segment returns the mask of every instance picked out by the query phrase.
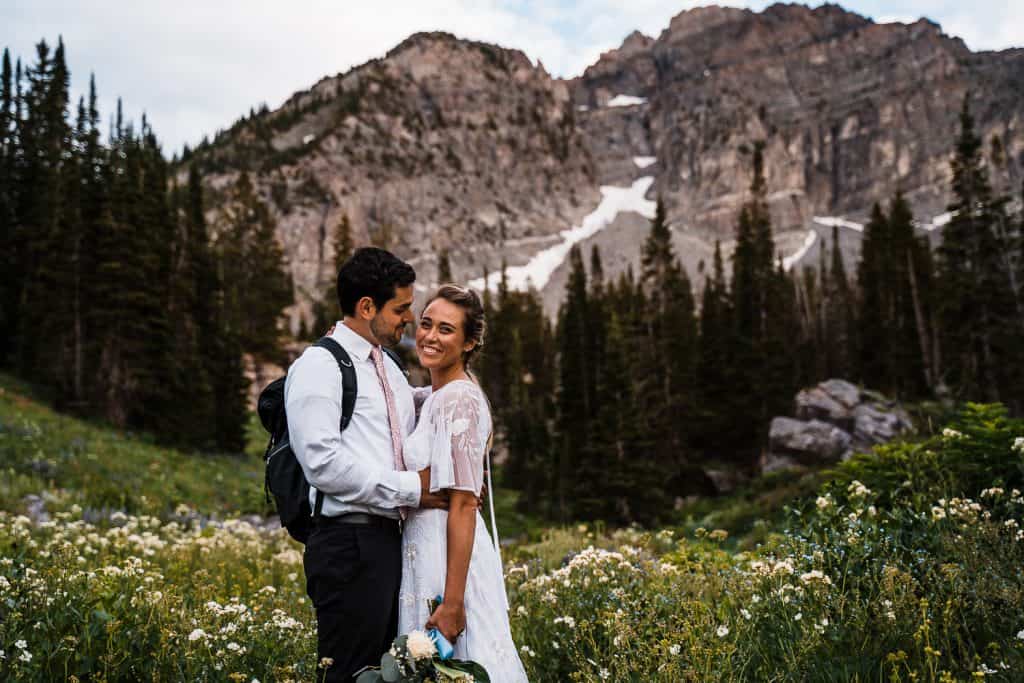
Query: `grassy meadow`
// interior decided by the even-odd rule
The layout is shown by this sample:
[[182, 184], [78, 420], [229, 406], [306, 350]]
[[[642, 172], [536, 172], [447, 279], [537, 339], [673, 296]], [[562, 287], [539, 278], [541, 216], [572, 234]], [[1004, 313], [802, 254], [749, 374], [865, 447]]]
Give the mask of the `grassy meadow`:
[[[1008, 419], [998, 406], [969, 405], [937, 433], [876, 449], [824, 473], [775, 475], [729, 498], [697, 503], [679, 512], [677, 523], [658, 530], [608, 529], [596, 523], [549, 528], [513, 512], [515, 495], [497, 492], [501, 535], [520, 539], [504, 549], [515, 639], [533, 681], [1024, 681], [1024, 421]], [[318, 678], [313, 614], [304, 590], [300, 546], [259, 516], [267, 514], [258, 452], [240, 458], [179, 453], [134, 436], [55, 414], [12, 379], [0, 376], [0, 681], [309, 681]]]

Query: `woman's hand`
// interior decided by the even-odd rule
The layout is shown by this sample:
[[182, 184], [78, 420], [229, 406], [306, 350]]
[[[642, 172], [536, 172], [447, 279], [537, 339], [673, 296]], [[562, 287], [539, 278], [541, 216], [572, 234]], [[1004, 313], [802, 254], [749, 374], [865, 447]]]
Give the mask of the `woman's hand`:
[[421, 492], [419, 504], [419, 508], [424, 509], [439, 509], [448, 510], [450, 494], [447, 489], [440, 490], [435, 493], [431, 493], [430, 488], [430, 467], [417, 471], [420, 478], [421, 488]]
[[458, 636], [465, 630], [466, 622], [465, 605], [461, 603], [443, 601], [428, 619], [425, 629], [437, 628], [452, 645]]

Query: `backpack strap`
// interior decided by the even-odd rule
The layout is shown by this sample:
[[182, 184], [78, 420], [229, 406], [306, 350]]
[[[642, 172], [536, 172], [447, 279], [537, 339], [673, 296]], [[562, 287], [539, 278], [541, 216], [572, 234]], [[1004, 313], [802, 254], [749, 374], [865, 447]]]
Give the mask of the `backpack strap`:
[[[331, 337], [324, 336], [313, 345], [327, 350], [334, 356], [342, 376], [342, 411], [340, 429], [343, 433], [349, 424], [354, 411], [358, 387], [356, 371], [349, 355], [341, 345]], [[313, 514], [315, 518], [320, 517], [324, 499], [323, 491], [317, 490]]]
[[313, 345], [327, 350], [334, 356], [342, 376], [342, 404], [341, 431], [346, 430], [354, 411], [358, 387], [356, 371], [349, 355], [341, 345], [332, 338], [324, 336]]
[[382, 351], [391, 359], [408, 379], [409, 374], [404, 362], [398, 354], [391, 348], [381, 345]]

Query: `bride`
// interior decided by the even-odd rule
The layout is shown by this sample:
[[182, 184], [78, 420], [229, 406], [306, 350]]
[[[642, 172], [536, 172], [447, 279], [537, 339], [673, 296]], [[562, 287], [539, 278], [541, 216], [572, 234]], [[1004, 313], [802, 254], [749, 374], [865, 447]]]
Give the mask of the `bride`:
[[[471, 357], [482, 345], [485, 322], [480, 297], [473, 291], [449, 284], [441, 287], [423, 311], [416, 332], [416, 349], [421, 365], [430, 371], [432, 390], [421, 407], [418, 425], [403, 447], [406, 469], [429, 476], [430, 491], [450, 490], [450, 510], [409, 509], [403, 533], [403, 562], [399, 606], [399, 634], [435, 626], [454, 646], [456, 658], [476, 661], [486, 669], [493, 683], [527, 681], [526, 675], [511, 637], [501, 561], [479, 513], [477, 500], [483, 483], [484, 461], [493, 425], [486, 396], [466, 370]], [[444, 599], [432, 614], [427, 602], [439, 595]]]

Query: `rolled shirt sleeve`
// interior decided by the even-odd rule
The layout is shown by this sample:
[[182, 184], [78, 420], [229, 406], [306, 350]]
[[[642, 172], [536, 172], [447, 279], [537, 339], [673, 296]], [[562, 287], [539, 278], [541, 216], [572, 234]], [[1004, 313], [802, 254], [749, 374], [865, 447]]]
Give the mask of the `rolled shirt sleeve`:
[[291, 446], [310, 485], [342, 502], [391, 509], [402, 506], [418, 508], [421, 488], [418, 473], [397, 471], [375, 466], [364, 457], [359, 457], [359, 448], [341, 448], [342, 435], [340, 430], [342, 385], [341, 374], [333, 357], [327, 350], [313, 347], [307, 350], [290, 368], [285, 389], [285, 397]]

